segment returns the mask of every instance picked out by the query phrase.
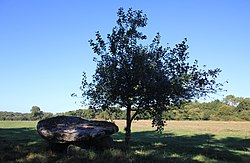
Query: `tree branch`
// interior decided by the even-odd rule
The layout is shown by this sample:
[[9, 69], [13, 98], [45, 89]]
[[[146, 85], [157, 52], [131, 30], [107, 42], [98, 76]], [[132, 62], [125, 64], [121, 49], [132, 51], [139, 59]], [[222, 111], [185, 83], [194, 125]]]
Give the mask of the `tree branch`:
[[139, 111], [138, 109], [133, 115], [131, 118], [131, 123], [137, 115], [138, 115]]

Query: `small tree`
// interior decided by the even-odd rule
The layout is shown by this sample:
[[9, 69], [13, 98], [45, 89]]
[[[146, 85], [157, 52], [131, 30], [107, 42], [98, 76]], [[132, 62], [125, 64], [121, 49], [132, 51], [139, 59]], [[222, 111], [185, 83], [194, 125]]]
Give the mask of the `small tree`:
[[90, 99], [91, 104], [103, 109], [118, 106], [122, 108], [126, 108], [126, 128], [125, 141], [129, 143], [131, 132], [131, 124], [138, 114], [142, 114], [146, 111], [152, 115], [153, 119], [153, 125], [157, 126], [157, 130], [162, 131], [164, 124], [164, 120], [162, 116], [163, 111], [167, 110], [171, 107], [180, 105], [184, 101], [190, 100], [196, 97], [204, 96], [210, 93], [214, 93], [221, 89], [222, 84], [217, 84], [215, 80], [221, 71], [217, 68], [213, 70], [204, 70], [198, 69], [198, 60], [191, 64], [187, 62], [188, 56], [188, 51], [187, 39], [178, 44], [173, 48], [160, 46], [160, 33], [157, 34], [150, 45], [145, 46], [141, 44], [147, 37], [137, 29], [147, 26], [147, 19], [141, 10], [135, 10], [129, 9], [126, 14], [121, 7], [117, 13], [118, 18], [117, 25], [113, 28], [112, 33], [107, 35], [107, 42], [102, 38], [100, 32], [96, 32], [96, 41], [90, 40], [90, 46], [97, 55], [94, 59], [97, 65], [95, 73], [92, 82], [88, 84], [84, 72], [83, 76], [82, 85], [83, 97]]
[[32, 109], [30, 110], [31, 112], [31, 119], [33, 120], [37, 120], [42, 119], [43, 115], [43, 113], [40, 109], [40, 107], [36, 106], [32, 106]]

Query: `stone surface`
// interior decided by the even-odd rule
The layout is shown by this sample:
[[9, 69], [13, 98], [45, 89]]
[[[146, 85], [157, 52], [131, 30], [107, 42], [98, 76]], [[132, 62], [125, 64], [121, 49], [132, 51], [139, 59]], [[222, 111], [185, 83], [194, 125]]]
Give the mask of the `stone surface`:
[[115, 133], [119, 131], [118, 126], [117, 126], [113, 123], [104, 121], [100, 121], [88, 120], [77, 117], [69, 116], [56, 116], [58, 117], [54, 117], [47, 119], [39, 121], [37, 125], [37, 132], [45, 139], [50, 143], [63, 143], [80, 142], [98, 140], [98, 141]]
[[87, 154], [87, 151], [84, 149], [78, 146], [72, 145], [72, 144], [68, 146], [67, 149], [67, 155], [70, 156], [83, 156]]

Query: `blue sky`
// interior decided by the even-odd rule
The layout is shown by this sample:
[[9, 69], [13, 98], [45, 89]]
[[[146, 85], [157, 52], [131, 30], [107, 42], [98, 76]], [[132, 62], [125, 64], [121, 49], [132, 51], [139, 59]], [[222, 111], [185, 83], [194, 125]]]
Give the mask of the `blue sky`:
[[184, 38], [188, 38], [188, 42], [191, 61], [197, 59], [200, 65], [207, 65], [208, 68], [221, 68], [222, 72], [217, 81], [222, 82], [228, 80], [228, 83], [224, 88], [228, 91], [212, 97], [222, 99], [224, 95], [232, 94], [239, 97], [250, 97], [250, 29], [250, 0], [206, 0], [202, 1], [198, 0], [161, 0], [148, 1], [138, 0], [112, 0], [100, 1], [94, 0], [90, 1], [78, 0], [45, 0], [41, 1], [27, 0], [0, 0], [0, 111], [29, 112], [33, 105], [39, 106], [43, 111], [56, 113], [57, 112], [63, 112], [79, 108], [80, 106], [75, 104], [76, 99], [69, 97], [72, 92], [80, 93], [79, 88], [81, 81], [82, 72], [85, 71], [89, 78], [93, 75], [95, 68], [95, 64], [92, 60], [94, 55], [87, 40], [95, 38], [95, 32], [99, 30], [104, 37], [109, 33], [115, 24], [116, 18], [116, 13], [119, 7], [123, 7], [126, 10], [131, 7], [134, 9], [141, 9], [148, 17], [148, 25], [143, 29], [144, 33], [148, 35], [149, 43], [157, 32], [160, 32], [162, 39], [162, 44], [167, 46], [167, 42], [172, 47], [177, 43], [181, 42]]

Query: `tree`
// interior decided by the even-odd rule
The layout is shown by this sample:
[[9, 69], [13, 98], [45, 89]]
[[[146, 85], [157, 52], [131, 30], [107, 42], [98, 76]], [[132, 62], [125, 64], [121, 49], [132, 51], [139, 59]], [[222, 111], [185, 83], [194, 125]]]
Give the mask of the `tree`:
[[90, 107], [91, 108], [85, 109], [83, 111], [82, 117], [86, 119], [94, 119], [95, 117], [95, 110]]
[[244, 99], [240, 97], [236, 97], [233, 95], [228, 95], [224, 98], [223, 102], [224, 101], [227, 105], [236, 106]]
[[129, 143], [131, 132], [131, 124], [138, 114], [142, 114], [146, 112], [150, 113], [153, 119], [152, 123], [156, 126], [158, 131], [162, 131], [164, 124], [164, 120], [162, 116], [163, 111], [167, 110], [173, 106], [178, 106], [183, 102], [198, 97], [213, 93], [221, 89], [222, 84], [217, 84], [215, 80], [221, 71], [217, 68], [213, 70], [204, 70], [198, 69], [198, 60], [191, 64], [187, 62], [188, 56], [188, 51], [187, 39], [178, 44], [173, 48], [160, 46], [160, 33], [157, 34], [150, 45], [142, 45], [143, 41], [148, 37], [137, 29], [147, 26], [147, 16], [140, 10], [135, 10], [129, 9], [126, 14], [121, 7], [117, 13], [117, 25], [113, 28], [112, 33], [107, 35], [106, 42], [101, 36], [100, 32], [96, 32], [96, 41], [90, 40], [90, 46], [97, 55], [94, 59], [97, 65], [96, 70], [91, 83], [87, 83], [85, 72], [83, 75], [81, 90], [83, 91], [83, 96], [90, 100], [90, 104], [103, 109], [118, 106], [122, 108], [126, 108], [126, 128], [125, 141]]
[[31, 112], [31, 119], [36, 120], [38, 120], [42, 118], [43, 117], [43, 113], [40, 109], [40, 107], [36, 106], [32, 106], [32, 109], [30, 110]]
[[240, 112], [244, 110], [250, 110], [250, 98], [243, 98], [237, 107], [238, 111]]
[[43, 112], [43, 119], [47, 119], [53, 117], [53, 113], [47, 112]]

